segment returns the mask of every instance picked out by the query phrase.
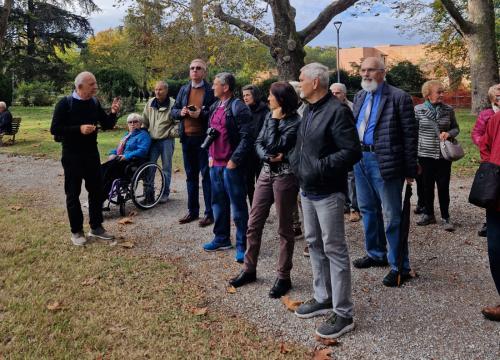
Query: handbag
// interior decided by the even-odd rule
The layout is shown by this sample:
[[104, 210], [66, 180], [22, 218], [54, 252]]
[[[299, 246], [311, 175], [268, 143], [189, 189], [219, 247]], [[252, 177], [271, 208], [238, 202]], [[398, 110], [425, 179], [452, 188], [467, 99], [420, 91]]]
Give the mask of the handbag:
[[465, 156], [464, 151], [462, 147], [459, 142], [455, 139], [450, 139], [452, 140], [440, 140], [440, 147], [441, 153], [444, 159], [450, 161], [456, 161]]
[[468, 199], [471, 204], [484, 208], [490, 208], [495, 207], [500, 197], [500, 166], [489, 162], [482, 162], [476, 172]]

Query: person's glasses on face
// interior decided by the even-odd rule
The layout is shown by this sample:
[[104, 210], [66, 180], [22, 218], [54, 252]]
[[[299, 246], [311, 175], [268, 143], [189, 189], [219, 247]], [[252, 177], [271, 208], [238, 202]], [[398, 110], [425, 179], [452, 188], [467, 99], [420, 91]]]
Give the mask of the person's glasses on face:
[[137, 124], [140, 122], [137, 120], [131, 120], [133, 121], [128, 121], [128, 124]]
[[190, 70], [195, 71], [195, 70], [198, 71], [202, 70], [203, 68], [200, 66], [192, 66], [191, 65]]

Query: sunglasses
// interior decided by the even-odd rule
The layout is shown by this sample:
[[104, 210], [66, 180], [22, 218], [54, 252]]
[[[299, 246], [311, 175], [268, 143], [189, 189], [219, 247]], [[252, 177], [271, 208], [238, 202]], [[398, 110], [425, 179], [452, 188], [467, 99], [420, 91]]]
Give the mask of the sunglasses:
[[133, 121], [128, 121], [128, 124], [136, 124], [140, 122], [137, 120], [131, 120]]
[[190, 70], [201, 70], [204, 69], [200, 66], [192, 66], [191, 65]]

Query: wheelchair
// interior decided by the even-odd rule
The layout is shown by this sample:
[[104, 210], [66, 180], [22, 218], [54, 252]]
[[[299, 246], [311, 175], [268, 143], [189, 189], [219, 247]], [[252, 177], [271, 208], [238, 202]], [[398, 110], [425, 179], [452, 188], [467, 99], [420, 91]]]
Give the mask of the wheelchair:
[[127, 165], [125, 169], [125, 177], [113, 180], [110, 191], [108, 195], [108, 205], [103, 208], [108, 211], [110, 204], [118, 206], [121, 217], [126, 215], [126, 202], [131, 200], [137, 208], [144, 210], [150, 209], [158, 204], [165, 189], [165, 176], [160, 166], [153, 162], [134, 162]]

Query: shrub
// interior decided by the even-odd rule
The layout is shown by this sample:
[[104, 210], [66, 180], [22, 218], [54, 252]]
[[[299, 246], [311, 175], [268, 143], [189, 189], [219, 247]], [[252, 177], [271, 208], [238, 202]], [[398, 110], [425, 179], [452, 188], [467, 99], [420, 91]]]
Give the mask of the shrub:
[[135, 106], [137, 99], [135, 95], [135, 91], [138, 87], [131, 74], [121, 69], [109, 68], [105, 68], [95, 72], [95, 76], [100, 89], [99, 92], [99, 99], [104, 109], [109, 110], [112, 102], [115, 97], [120, 97], [122, 102], [121, 109], [117, 116], [120, 116], [135, 111]]
[[49, 106], [54, 105], [55, 97], [52, 93], [54, 86], [53, 82], [48, 82], [34, 81], [29, 83], [22, 81], [17, 87], [16, 92], [16, 96], [17, 100], [24, 106]]
[[398, 87], [407, 92], [417, 96], [421, 97], [421, 86], [426, 80], [425, 76], [418, 66], [413, 64], [408, 61], [403, 61], [391, 67], [391, 68], [387, 73], [387, 82], [392, 85]]
[[5, 74], [0, 73], [0, 101], [4, 101], [7, 105], [8, 107], [11, 105], [12, 101], [12, 82], [9, 73]]

